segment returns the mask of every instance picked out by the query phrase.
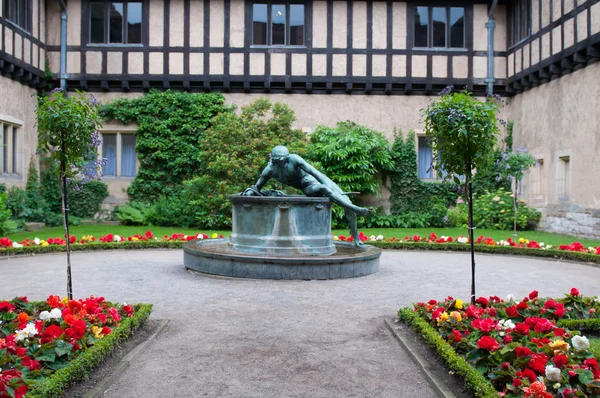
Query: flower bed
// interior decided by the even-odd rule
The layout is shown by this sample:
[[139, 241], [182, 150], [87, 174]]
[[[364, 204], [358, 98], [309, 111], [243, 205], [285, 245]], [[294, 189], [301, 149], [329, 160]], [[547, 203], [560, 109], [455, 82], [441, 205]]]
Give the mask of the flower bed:
[[28, 302], [26, 297], [16, 298], [10, 301], [0, 301], [0, 397], [49, 397], [60, 396], [66, 387], [73, 382], [84, 378], [94, 366], [98, 364], [123, 340], [146, 321], [150, 314], [152, 306], [147, 304], [129, 305], [117, 305], [107, 302], [101, 297], [91, 297], [81, 300], [70, 300], [51, 295], [46, 302]]
[[[542, 257], [559, 258], [596, 263], [600, 263], [600, 247], [584, 247], [579, 241], [554, 247], [543, 243], [521, 238], [514, 242], [510, 237], [505, 240], [496, 241], [489, 237], [479, 236], [474, 243], [477, 252], [528, 255]], [[110, 234], [97, 238], [93, 236], [70, 237], [71, 249], [75, 251], [82, 250], [125, 249], [160, 248], [180, 248], [183, 242], [196, 239], [215, 239], [224, 237], [215, 233], [210, 236], [201, 232], [192, 236], [179, 233], [157, 237], [149, 230], [144, 233], [125, 237], [114, 234]], [[400, 249], [445, 250], [464, 251], [469, 250], [469, 239], [465, 237], [438, 236], [433, 232], [428, 236], [407, 236], [401, 239], [395, 237], [385, 238], [381, 235], [377, 236], [368, 236], [361, 231], [359, 236], [362, 242], [379, 246], [383, 249]], [[20, 254], [32, 254], [65, 251], [66, 242], [63, 238], [57, 237], [44, 240], [38, 238], [28, 239], [18, 242], [14, 242], [8, 238], [0, 238], [0, 256]], [[333, 237], [334, 241], [352, 242], [354, 238], [341, 235]]]
[[[536, 290], [518, 302], [511, 297], [504, 300], [496, 296], [478, 298], [475, 305], [465, 305], [461, 300], [450, 297], [440, 302], [432, 300], [415, 304], [413, 309], [407, 308], [400, 310], [398, 316], [415, 327], [446, 361], [450, 369], [464, 377], [476, 396], [554, 398], [595, 397], [600, 395], [600, 372], [597, 360], [589, 350], [589, 340], [584, 334], [591, 329], [600, 330], [600, 298], [583, 296], [574, 288], [562, 299], [540, 298]], [[584, 330], [574, 330], [571, 326], [584, 326]]]

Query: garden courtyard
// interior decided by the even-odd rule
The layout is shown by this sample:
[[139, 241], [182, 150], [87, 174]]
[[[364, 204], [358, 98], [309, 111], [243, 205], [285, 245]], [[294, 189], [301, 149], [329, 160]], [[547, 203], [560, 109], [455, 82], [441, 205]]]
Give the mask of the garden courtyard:
[[[469, 255], [465, 253], [415, 251], [383, 251], [379, 273], [360, 278], [323, 281], [280, 281], [222, 278], [185, 271], [181, 249], [168, 250], [115, 250], [72, 254], [75, 297], [102, 296], [115, 302], [146, 302], [155, 304], [151, 319], [169, 319], [168, 325], [132, 362], [106, 393], [105, 397], [194, 396], [268, 397], [297, 396], [325, 397], [342, 396], [369, 397], [431, 397], [437, 395], [421, 371], [384, 325], [384, 317], [394, 316], [399, 308], [430, 299], [440, 300], [449, 295], [468, 301], [470, 290]], [[517, 298], [525, 296], [535, 288], [541, 296], [558, 298], [576, 286], [585, 297], [599, 295], [600, 268], [579, 263], [523, 257], [477, 254], [477, 296], [513, 294]], [[27, 296], [31, 300], [45, 300], [49, 295], [64, 291], [65, 255], [58, 253], [15, 258], [2, 261], [3, 275], [10, 275], [10, 283], [3, 282], [2, 297]]]

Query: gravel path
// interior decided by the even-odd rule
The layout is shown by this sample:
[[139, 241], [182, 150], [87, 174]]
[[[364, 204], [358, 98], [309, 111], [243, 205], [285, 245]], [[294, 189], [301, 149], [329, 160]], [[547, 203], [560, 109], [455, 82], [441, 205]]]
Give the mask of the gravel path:
[[[384, 327], [383, 317], [394, 315], [400, 307], [432, 298], [441, 299], [448, 295], [468, 300], [470, 289], [470, 265], [467, 253], [385, 251], [381, 258], [380, 270], [377, 274], [355, 279], [323, 281], [288, 281], [246, 280], [211, 277], [184, 270], [181, 250], [111, 251], [73, 254], [74, 296], [101, 295], [112, 301], [147, 302], [154, 304], [153, 318], [169, 318], [169, 327], [137, 359], [107, 393], [106, 397], [400, 397], [433, 397], [435, 393], [407, 355]], [[558, 296], [577, 286], [584, 295], [600, 295], [600, 268], [580, 264], [521, 257], [477, 255], [477, 295], [522, 296], [537, 288], [542, 296]], [[32, 299], [44, 299], [50, 294], [66, 294], [66, 269], [64, 253], [0, 260], [1, 279], [0, 298], [25, 295]]]

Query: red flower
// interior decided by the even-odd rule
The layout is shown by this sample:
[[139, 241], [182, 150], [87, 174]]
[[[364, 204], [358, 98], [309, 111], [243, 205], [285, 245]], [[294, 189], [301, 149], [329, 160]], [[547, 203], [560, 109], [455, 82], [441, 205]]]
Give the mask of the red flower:
[[512, 383], [515, 388], [517, 388], [521, 386], [523, 384], [521, 380], [517, 378], [514, 378]]
[[571, 295], [574, 296], [579, 296], [580, 294], [579, 290], [576, 288], [572, 288], [570, 292]]
[[496, 323], [493, 319], [489, 318], [484, 318], [486, 319], [476, 319], [472, 321], [471, 326], [474, 328], [486, 333], [490, 332], [491, 330], [495, 328], [496, 324]]
[[557, 368], [561, 368], [562, 367], [567, 363], [568, 363], [568, 358], [567, 356], [563, 354], [558, 354], [560, 355], [556, 355], [553, 359], [553, 362]]
[[583, 363], [588, 366], [588, 367], [597, 371], [599, 369], [599, 365], [596, 359], [592, 358], [587, 358]]
[[511, 317], [515, 317], [519, 315], [518, 314], [517, 307], [513, 305], [506, 308], [506, 310], [507, 316]]
[[50, 295], [47, 300], [47, 304], [54, 308], [62, 307], [63, 306], [61, 302], [60, 296]]
[[434, 232], [431, 232], [429, 236], [429, 240], [432, 241], [434, 241], [439, 238], [438, 237]]
[[102, 334], [104, 335], [108, 335], [112, 333], [112, 331], [108, 326], [107, 328], [106, 326], [102, 328]]
[[563, 390], [562, 394], [563, 398], [575, 398], [577, 395], [577, 390], [575, 389], [567, 388]]
[[523, 391], [525, 391], [524, 397], [541, 398], [553, 398], [553, 394], [546, 392], [546, 387], [543, 382], [536, 381], [531, 384], [531, 387], [523, 387]]
[[563, 317], [565, 313], [565, 308], [563, 303], [557, 303], [556, 306], [556, 308], [554, 312], [554, 315], [559, 318]]
[[536, 374], [531, 370], [530, 369], [526, 369], [521, 372], [518, 372], [515, 374], [519, 377], [527, 378], [528, 379], [530, 383], [534, 382], [537, 378]]
[[518, 346], [515, 348], [515, 352], [518, 358], [519, 357], [530, 356], [532, 353], [531, 349], [530, 349], [527, 347], [522, 346]]
[[485, 236], [479, 236], [475, 242], [475, 244], [479, 244], [483, 241], [484, 237]]
[[517, 309], [522, 311], [527, 309], [529, 308], [526, 302], [525, 301], [521, 301], [517, 306]]
[[493, 338], [489, 336], [482, 336], [477, 342], [477, 344], [478, 348], [483, 349], [490, 351], [493, 351], [499, 348], [499, 343]]
[[444, 308], [438, 307], [432, 314], [432, 319], [435, 320], [444, 312]]
[[555, 328], [553, 332], [555, 337], [562, 337], [566, 335], [567, 334], [565, 330], [561, 328]]
[[16, 355], [20, 357], [21, 357], [25, 356], [26, 352], [26, 348], [22, 347], [18, 347], [16, 350]]
[[540, 375], [544, 375], [545, 373], [545, 367], [548, 362], [548, 357], [544, 354], [543, 354], [536, 353], [532, 354], [531, 358], [527, 366], [535, 372]]
[[81, 320], [78, 320], [74, 322], [74, 323], [71, 327], [66, 329], [65, 331], [65, 335], [70, 338], [72, 338], [78, 340], [84, 337], [86, 330], [86, 322]]
[[40, 363], [37, 361], [33, 360], [28, 356], [24, 356], [21, 361], [23, 366], [28, 367], [30, 371], [39, 370], [40, 368]]
[[126, 305], [122, 307], [123, 313], [124, 311], [127, 315], [127, 317], [132, 317], [134, 313], [133, 307], [130, 305]]
[[469, 305], [466, 310], [465, 313], [469, 318], [479, 318], [483, 312], [483, 309], [475, 307], [474, 305]]
[[483, 307], [487, 307], [489, 304], [489, 300], [483, 297], [478, 297], [475, 302]]
[[512, 342], [513, 341], [512, 336], [513, 335], [508, 334], [504, 337], [503, 342], [504, 344], [508, 344]]
[[432, 305], [436, 305], [438, 302], [436, 300], [432, 299], [433, 300], [430, 300], [429, 299], [428, 304]]
[[534, 331], [540, 333], [544, 333], [544, 334], [549, 332], [553, 329], [555, 325], [547, 319], [543, 318], [544, 319], [540, 319], [540, 321], [536, 323], [534, 327]]
[[7, 301], [1, 301], [0, 304], [0, 312], [4, 311], [7, 312], [12, 312], [15, 308], [15, 306], [11, 304]]
[[522, 335], [528, 335], [529, 333], [529, 329], [530, 329], [529, 325], [528, 325], [524, 323], [517, 323], [514, 329], [515, 332]]
[[544, 303], [544, 308], [549, 309], [554, 309], [556, 306], [556, 302], [554, 300], [550, 299]]
[[462, 334], [457, 330], [453, 330], [451, 335], [449, 337], [450, 340], [455, 342], [457, 343], [461, 341], [462, 339]]

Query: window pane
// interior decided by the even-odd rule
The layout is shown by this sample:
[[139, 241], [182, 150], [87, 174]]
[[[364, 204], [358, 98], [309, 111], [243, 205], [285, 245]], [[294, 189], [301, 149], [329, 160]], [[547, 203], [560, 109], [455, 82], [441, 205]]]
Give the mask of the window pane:
[[294, 5], [290, 5], [290, 38], [289, 45], [304, 45], [304, 5]]
[[416, 7], [415, 14], [415, 18], [414, 25], [415, 23], [414, 40], [414, 47], [428, 47], [428, 7], [418, 6], [420, 7]]
[[253, 45], [267, 45], [267, 4], [254, 4], [253, 9]]
[[102, 146], [102, 157], [108, 159], [102, 170], [103, 174], [109, 176], [116, 176], [116, 134], [102, 134], [103, 141]]
[[141, 40], [142, 34], [142, 2], [138, 2], [127, 3], [127, 43], [134, 44], [139, 44], [143, 41]]
[[271, 45], [285, 45], [285, 34], [286, 14], [285, 5], [272, 5], [272, 10], [271, 14], [272, 22], [272, 36]]
[[90, 3], [90, 42], [93, 43], [105, 43], [104, 35], [105, 23], [105, 16], [104, 12], [105, 8], [105, 3]]
[[451, 47], [454, 48], [461, 48], [465, 47], [464, 44], [464, 8], [460, 7], [461, 8], [452, 7], [450, 10], [450, 19], [451, 33], [450, 31]]
[[26, 29], [27, 25], [27, 5], [28, 1], [26, 0], [19, 0], [19, 16], [18, 25], [24, 29]]
[[432, 47], [446, 47], [446, 8], [444, 7], [432, 7], [432, 22], [433, 28]]
[[9, 126], [5, 124], [3, 127], [3, 138], [2, 136], [3, 153], [2, 172], [7, 173], [8, 165], [8, 144]]
[[110, 3], [109, 30], [110, 37], [109, 38], [109, 43], [123, 43], [123, 3]]
[[122, 149], [121, 158], [121, 176], [136, 176], [136, 157], [135, 148], [136, 138], [134, 134], [125, 134], [121, 136], [121, 151]]
[[13, 126], [12, 137], [12, 173], [15, 174], [17, 173], [17, 141], [18, 137], [17, 136], [18, 128], [17, 128]]
[[431, 147], [426, 137], [418, 137], [418, 177], [421, 178], [426, 178], [430, 179], [433, 178], [432, 162], [433, 160]]

